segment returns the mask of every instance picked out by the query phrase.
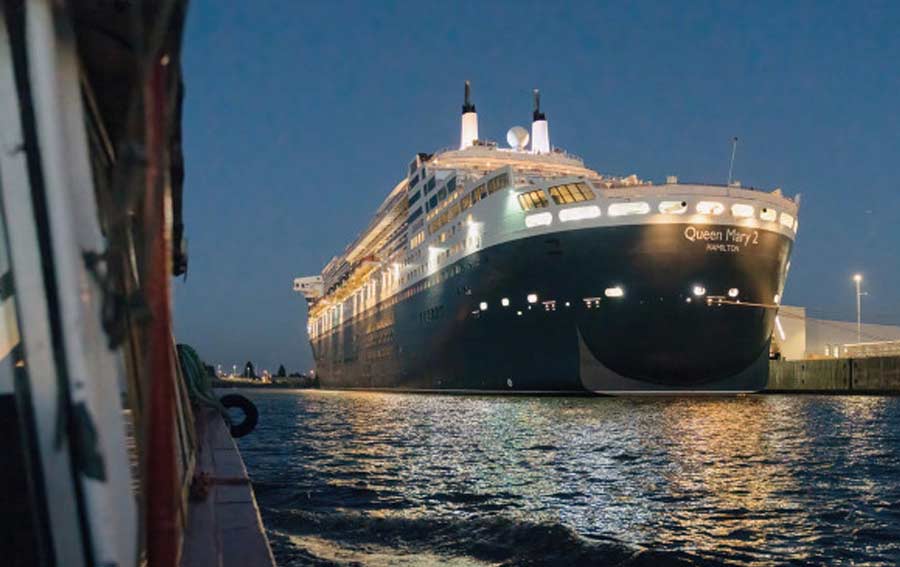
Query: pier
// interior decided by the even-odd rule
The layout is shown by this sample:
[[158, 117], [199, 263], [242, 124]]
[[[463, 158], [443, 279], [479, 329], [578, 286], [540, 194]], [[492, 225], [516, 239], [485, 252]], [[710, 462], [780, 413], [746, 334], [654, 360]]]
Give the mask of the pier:
[[900, 356], [892, 356], [798, 360], [774, 360], [770, 362], [769, 379], [765, 393], [794, 393], [798, 392], [821, 393], [888, 394], [900, 394]]

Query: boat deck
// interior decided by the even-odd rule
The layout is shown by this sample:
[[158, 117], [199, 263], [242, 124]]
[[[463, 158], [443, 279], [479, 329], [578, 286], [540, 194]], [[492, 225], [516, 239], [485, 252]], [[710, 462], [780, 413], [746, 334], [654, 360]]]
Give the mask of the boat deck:
[[190, 500], [181, 561], [182, 567], [273, 567], [275, 562], [266, 536], [248, 474], [236, 445], [223, 419], [212, 409], [203, 408], [196, 411], [196, 426], [199, 442], [196, 479], [192, 494]]

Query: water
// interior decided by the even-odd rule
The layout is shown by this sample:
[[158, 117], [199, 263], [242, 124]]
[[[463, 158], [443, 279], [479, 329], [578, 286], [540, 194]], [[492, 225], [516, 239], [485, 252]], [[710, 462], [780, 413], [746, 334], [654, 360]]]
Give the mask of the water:
[[279, 565], [566, 565], [773, 564], [895, 564], [900, 562], [900, 398], [791, 396], [656, 399], [463, 397], [367, 393], [248, 391], [261, 413], [258, 429], [239, 441]]

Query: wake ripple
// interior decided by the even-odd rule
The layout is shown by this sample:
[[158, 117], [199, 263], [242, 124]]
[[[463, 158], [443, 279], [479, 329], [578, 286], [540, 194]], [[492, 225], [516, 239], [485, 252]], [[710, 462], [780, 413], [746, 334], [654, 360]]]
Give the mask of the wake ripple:
[[[673, 566], [718, 565], [722, 563], [678, 551], [659, 551], [642, 548], [607, 538], [586, 538], [560, 523], [534, 523], [501, 516], [480, 518], [452, 519], [425, 517], [380, 517], [359, 512], [341, 511], [322, 513], [265, 509], [266, 523], [275, 536], [272, 541], [279, 564], [346, 565], [339, 557], [349, 558], [348, 550], [355, 550], [354, 562], [375, 563], [366, 559], [370, 555], [382, 555], [382, 548], [389, 548], [393, 557], [423, 557], [419, 553], [443, 558], [466, 557], [489, 564], [507, 566], [566, 565], [571, 567], [592, 565], [612, 565], [630, 567], [669, 565]], [[327, 549], [322, 540], [329, 542], [333, 548]]]

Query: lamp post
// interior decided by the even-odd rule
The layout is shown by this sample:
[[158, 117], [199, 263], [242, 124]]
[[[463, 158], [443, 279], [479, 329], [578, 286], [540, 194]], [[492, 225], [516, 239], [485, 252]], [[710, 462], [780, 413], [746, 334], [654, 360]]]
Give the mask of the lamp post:
[[853, 280], [856, 286], [856, 294], [857, 316], [857, 343], [861, 343], [861, 297], [863, 294], [861, 290], [862, 275], [858, 273], [853, 276]]

